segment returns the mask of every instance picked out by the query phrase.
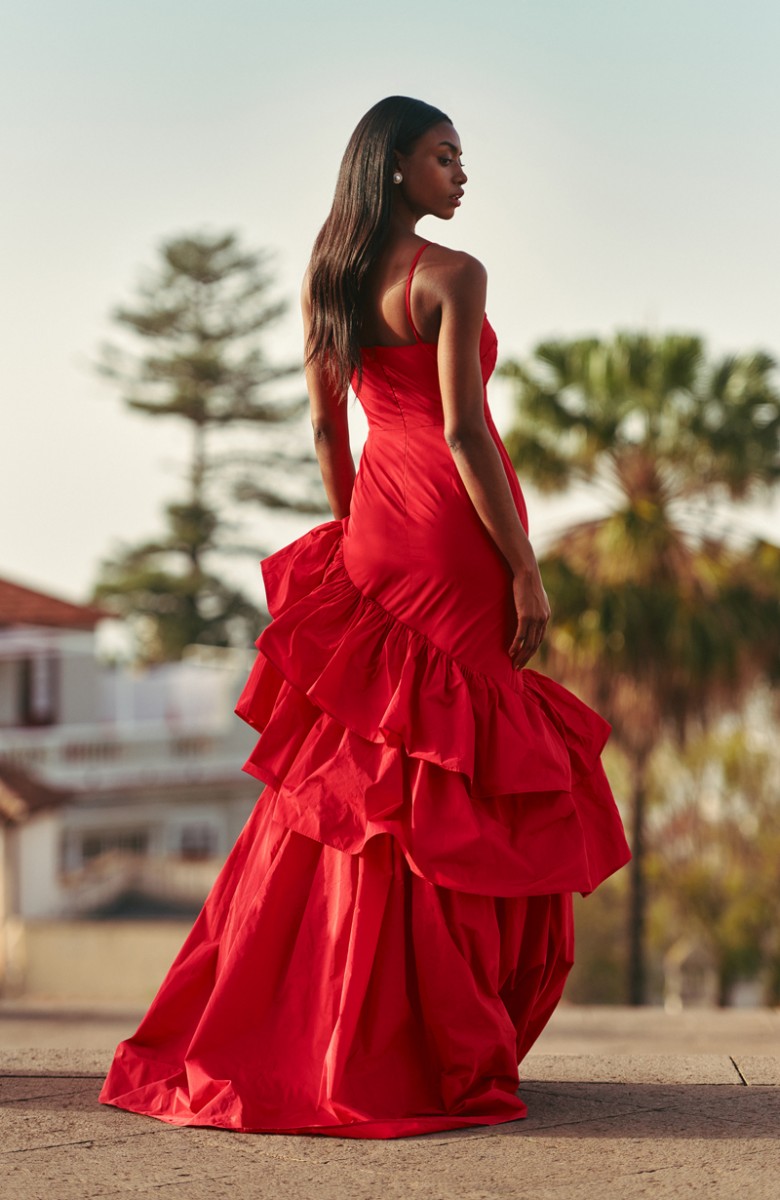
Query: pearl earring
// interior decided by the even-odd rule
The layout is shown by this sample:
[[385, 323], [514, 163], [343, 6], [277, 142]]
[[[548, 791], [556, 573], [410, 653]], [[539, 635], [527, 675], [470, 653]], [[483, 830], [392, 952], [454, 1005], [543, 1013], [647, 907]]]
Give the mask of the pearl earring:
[[403, 177], [402, 173], [398, 170], [396, 170], [392, 177], [394, 183], [398, 185], [403, 181]]

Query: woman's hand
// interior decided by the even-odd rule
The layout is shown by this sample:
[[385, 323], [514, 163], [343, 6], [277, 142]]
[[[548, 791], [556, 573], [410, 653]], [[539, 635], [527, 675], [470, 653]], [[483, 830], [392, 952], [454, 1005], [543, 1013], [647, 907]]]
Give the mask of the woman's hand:
[[517, 616], [517, 630], [509, 651], [515, 670], [522, 668], [538, 650], [545, 635], [547, 624], [552, 614], [538, 568], [535, 564], [533, 568], [520, 570], [514, 574], [512, 583], [514, 604]]

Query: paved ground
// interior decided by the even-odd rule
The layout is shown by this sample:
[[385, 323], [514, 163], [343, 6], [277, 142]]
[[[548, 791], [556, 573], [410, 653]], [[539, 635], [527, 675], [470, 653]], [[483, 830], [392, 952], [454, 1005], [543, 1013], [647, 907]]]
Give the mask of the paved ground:
[[136, 1014], [91, 1014], [88, 1019], [49, 1011], [24, 1012], [0, 1004], [0, 1194], [4, 1200], [200, 1200], [331, 1197], [347, 1200], [487, 1200], [527, 1197], [531, 1200], [595, 1200], [700, 1196], [710, 1199], [776, 1200], [780, 1193], [780, 1013], [761, 1012], [685, 1013], [673, 1018], [657, 1010], [561, 1009], [532, 1056], [523, 1064], [521, 1092], [530, 1107], [529, 1119], [509, 1125], [386, 1142], [240, 1134], [192, 1129], [182, 1130], [96, 1104], [96, 1095], [115, 1040], [131, 1031]]
[[[561, 1004], [531, 1053], [584, 1055], [738, 1053], [745, 1055], [780, 1055], [780, 1009], [687, 1010], [673, 1016], [658, 1008], [584, 1007]], [[143, 1013], [104, 1006], [93, 1011], [64, 1010], [54, 1003], [40, 1002], [34, 1005], [0, 999], [0, 1053], [14, 1048], [112, 1050], [118, 1041], [132, 1033]]]

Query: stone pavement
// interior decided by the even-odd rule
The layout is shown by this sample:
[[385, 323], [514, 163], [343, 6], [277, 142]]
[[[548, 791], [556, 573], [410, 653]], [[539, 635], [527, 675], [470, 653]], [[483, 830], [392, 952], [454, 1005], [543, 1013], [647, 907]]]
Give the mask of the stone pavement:
[[84, 1018], [43, 1009], [22, 1012], [0, 1004], [0, 1194], [4, 1200], [200, 1200], [331, 1197], [347, 1200], [492, 1200], [527, 1197], [532, 1200], [630, 1200], [637, 1198], [704, 1196], [709, 1200], [776, 1200], [780, 1193], [780, 1015], [776, 1012], [688, 1012], [671, 1017], [658, 1010], [561, 1008], [521, 1070], [521, 1092], [529, 1107], [528, 1119], [510, 1124], [382, 1142], [308, 1137], [234, 1134], [215, 1130], [179, 1129], [95, 1103], [114, 1042], [131, 1031], [134, 1019], [104, 1012]]

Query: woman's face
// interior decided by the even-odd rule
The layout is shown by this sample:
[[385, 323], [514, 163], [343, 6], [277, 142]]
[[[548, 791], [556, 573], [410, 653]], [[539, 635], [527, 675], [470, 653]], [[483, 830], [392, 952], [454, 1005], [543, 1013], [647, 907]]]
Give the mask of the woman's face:
[[403, 176], [403, 183], [394, 186], [400, 199], [418, 218], [428, 213], [449, 221], [459, 206], [467, 178], [460, 161], [462, 152], [457, 132], [449, 122], [441, 122], [421, 135], [408, 155], [396, 153], [397, 166]]

